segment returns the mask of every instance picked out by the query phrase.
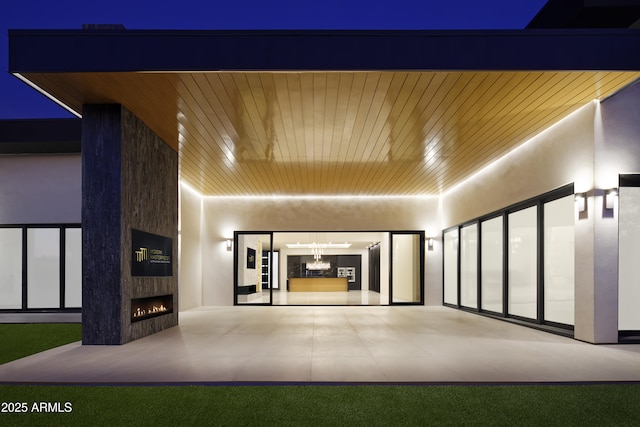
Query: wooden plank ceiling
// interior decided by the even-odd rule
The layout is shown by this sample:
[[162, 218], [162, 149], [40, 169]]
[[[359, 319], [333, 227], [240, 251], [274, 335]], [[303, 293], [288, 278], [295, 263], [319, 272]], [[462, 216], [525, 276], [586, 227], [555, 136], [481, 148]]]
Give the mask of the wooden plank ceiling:
[[179, 152], [181, 178], [204, 195], [435, 195], [444, 191], [591, 100], [605, 97], [640, 77], [640, 73], [607, 72], [214, 72], [204, 73], [115, 73], [27, 74], [23, 75], [79, 113], [83, 103], [121, 103], [134, 113]]

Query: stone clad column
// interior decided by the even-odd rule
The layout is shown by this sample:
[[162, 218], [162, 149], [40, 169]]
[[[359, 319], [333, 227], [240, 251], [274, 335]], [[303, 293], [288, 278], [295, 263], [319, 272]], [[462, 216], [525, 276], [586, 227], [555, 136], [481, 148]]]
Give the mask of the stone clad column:
[[[178, 198], [178, 153], [162, 140], [137, 117], [121, 105], [84, 105], [83, 110], [82, 145], [83, 179], [82, 202], [83, 254], [83, 308], [82, 313], [83, 345], [119, 345], [177, 325], [178, 320], [177, 220]], [[132, 233], [133, 229], [171, 240], [170, 261], [174, 272], [168, 276], [132, 276], [132, 255], [136, 249], [132, 245]], [[172, 295], [174, 312], [132, 323], [131, 299]]]

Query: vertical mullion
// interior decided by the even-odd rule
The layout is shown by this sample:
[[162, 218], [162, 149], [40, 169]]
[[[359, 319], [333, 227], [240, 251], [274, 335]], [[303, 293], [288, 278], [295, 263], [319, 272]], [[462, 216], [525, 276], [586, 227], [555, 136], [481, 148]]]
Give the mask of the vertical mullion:
[[480, 312], [482, 311], [482, 281], [481, 260], [482, 262], [481, 245], [482, 234], [481, 227], [481, 223], [479, 220], [476, 224], [477, 230], [477, 290], [477, 311]]
[[65, 300], [66, 296], [66, 231], [66, 227], [60, 227], [59, 250], [60, 250], [59, 257], [59, 276], [60, 280], [59, 285], [59, 291], [60, 299], [59, 308], [63, 309], [66, 308]]
[[238, 287], [239, 283], [238, 282], [239, 278], [238, 275], [239, 261], [238, 244], [239, 236], [239, 232], [234, 230], [234, 240], [233, 244], [234, 252], [234, 269], [233, 274], [234, 278], [233, 280], [234, 286], [233, 290], [234, 298], [234, 305], [239, 305], [238, 296]]
[[509, 276], [508, 272], [509, 268], [509, 235], [508, 228], [509, 216], [507, 211], [503, 215], [503, 266], [502, 270], [503, 276], [503, 316], [508, 318], [508, 309], [509, 287]]
[[270, 240], [270, 248], [268, 256], [268, 271], [269, 279], [268, 277], [270, 293], [269, 305], [273, 305], [273, 283], [274, 285], [273, 276], [273, 270], [274, 272], [273, 263], [273, 256], [274, 250], [273, 235], [273, 231], [269, 232]]
[[426, 285], [425, 278], [425, 260], [426, 254], [425, 249], [425, 232], [421, 231], [419, 234], [420, 248], [420, 278], [419, 282], [420, 292], [420, 305], [424, 305], [425, 299], [425, 283]]
[[461, 268], [461, 257], [462, 253], [461, 252], [462, 228], [460, 225], [457, 229], [458, 242], [457, 243], [457, 285], [457, 308], [461, 308]]
[[537, 205], [538, 210], [537, 215], [537, 224], [538, 228], [537, 233], [537, 299], [537, 322], [541, 325], [544, 321], [544, 202], [540, 201]]
[[28, 238], [27, 227], [23, 225], [22, 230], [22, 310], [27, 310], [28, 306], [28, 278], [27, 267], [28, 269], [27, 260], [28, 253], [27, 250], [27, 242]]

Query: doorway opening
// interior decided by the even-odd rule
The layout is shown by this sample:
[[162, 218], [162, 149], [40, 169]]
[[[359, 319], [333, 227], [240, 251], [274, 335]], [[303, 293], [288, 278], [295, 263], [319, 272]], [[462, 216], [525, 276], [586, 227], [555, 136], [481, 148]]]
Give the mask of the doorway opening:
[[234, 236], [234, 305], [370, 306], [408, 304], [424, 304], [424, 231], [299, 232], [247, 231], [235, 231]]

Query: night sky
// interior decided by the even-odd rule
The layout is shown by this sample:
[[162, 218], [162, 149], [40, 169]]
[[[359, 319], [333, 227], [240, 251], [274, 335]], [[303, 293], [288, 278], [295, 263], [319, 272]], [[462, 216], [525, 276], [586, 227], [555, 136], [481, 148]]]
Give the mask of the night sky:
[[392, 1], [370, 0], [239, 0], [234, 2], [215, 0], [108, 0], [102, 1], [80, 0], [12, 0], [3, 3], [0, 10], [0, 119], [15, 118], [72, 117], [69, 113], [8, 73], [7, 29], [80, 29], [84, 23], [122, 24], [128, 29], [427, 29], [523, 29], [547, 1], [545, 0], [397, 0]]

